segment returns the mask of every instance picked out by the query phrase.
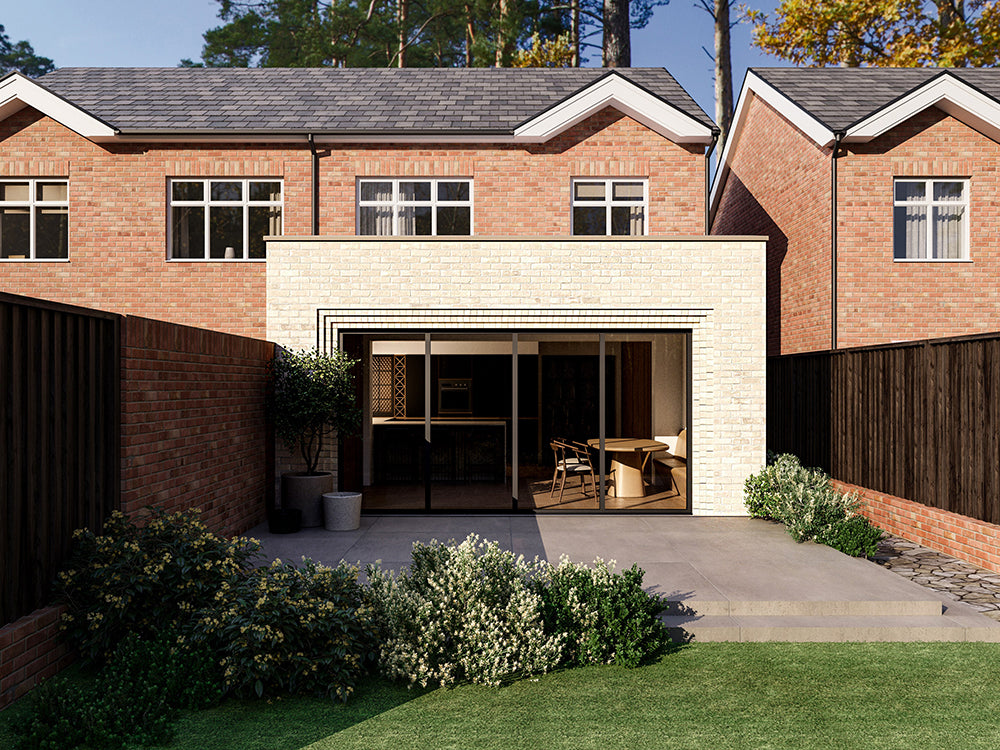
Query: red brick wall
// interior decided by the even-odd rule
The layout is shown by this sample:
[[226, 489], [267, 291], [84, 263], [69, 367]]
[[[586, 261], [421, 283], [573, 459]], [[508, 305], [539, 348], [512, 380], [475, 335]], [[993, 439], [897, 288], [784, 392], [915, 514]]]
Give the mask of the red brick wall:
[[[167, 261], [167, 182], [171, 177], [272, 177], [284, 179], [284, 234], [309, 235], [311, 226], [311, 157], [307, 144], [170, 144], [100, 145], [92, 143], [37, 112], [28, 108], [0, 122], [0, 177], [68, 177], [70, 198], [69, 262], [3, 262], [0, 290], [249, 336], [265, 335], [265, 262]], [[571, 233], [570, 178], [581, 176], [634, 176], [650, 178], [650, 234], [703, 234], [705, 149], [674, 144], [614, 110], [607, 108], [546, 144], [526, 146], [502, 145], [437, 146], [351, 145], [323, 147], [320, 163], [320, 233], [355, 234], [355, 178], [362, 176], [460, 176], [474, 179], [474, 230], [477, 235], [567, 235]]]
[[268, 342], [129, 316], [123, 323], [122, 396], [122, 511], [132, 514], [151, 504], [172, 511], [194, 507], [202, 508], [202, 518], [215, 532], [227, 535], [241, 534], [264, 520], [272, 461], [265, 426], [265, 368], [274, 347]]
[[833, 480], [834, 487], [844, 492], [857, 492], [864, 504], [863, 513], [874, 523], [885, 531], [1000, 574], [1000, 526], [857, 486]]
[[19, 698], [42, 681], [56, 674], [75, 660], [75, 656], [58, 637], [58, 624], [63, 607], [46, 607], [35, 611], [28, 615], [0, 628], [0, 709]]
[[767, 354], [774, 355], [829, 348], [831, 339], [830, 294], [831, 258], [830, 215], [830, 150], [820, 150], [795, 127], [763, 101], [755, 98], [751, 100], [743, 131], [731, 161], [729, 175], [722, 192], [712, 226], [712, 234], [748, 234], [768, 236], [767, 283]]
[[[997, 313], [1000, 302], [1000, 239], [996, 230], [1000, 223], [1000, 145], [938, 109], [932, 107], [868, 144], [853, 146], [839, 160], [839, 182], [838, 231], [839, 235], [838, 344], [844, 347], [988, 332], [1000, 329]], [[893, 262], [892, 188], [894, 176], [970, 178], [970, 263]]]

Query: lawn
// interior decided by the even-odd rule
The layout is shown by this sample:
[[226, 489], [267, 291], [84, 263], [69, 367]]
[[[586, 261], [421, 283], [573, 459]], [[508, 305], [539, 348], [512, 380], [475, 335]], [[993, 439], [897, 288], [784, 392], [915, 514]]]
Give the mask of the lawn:
[[[392, 748], [491, 748], [544, 750], [562, 748], [587, 748], [641, 750], [648, 748], [916, 748], [997, 748], [1000, 744], [1000, 644], [693, 644], [635, 671], [612, 667], [579, 668], [521, 681], [500, 689], [464, 686], [448, 690], [412, 690], [369, 681], [346, 706], [312, 698], [289, 698], [270, 703], [229, 701], [215, 709], [184, 716], [171, 747], [181, 749], [297, 750], [301, 748]], [[0, 747], [10, 747], [9, 720], [22, 706], [0, 713]]]

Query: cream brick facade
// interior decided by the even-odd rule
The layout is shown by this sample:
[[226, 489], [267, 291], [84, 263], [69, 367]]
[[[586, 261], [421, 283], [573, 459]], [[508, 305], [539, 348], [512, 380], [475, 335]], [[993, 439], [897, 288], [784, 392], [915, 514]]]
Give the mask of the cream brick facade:
[[691, 330], [691, 398], [689, 462], [692, 479], [692, 505], [695, 515], [743, 515], [742, 489], [745, 478], [760, 468], [765, 458], [765, 237], [506, 238], [440, 238], [424, 240], [372, 237], [282, 237], [268, 240], [267, 337], [283, 347], [299, 348], [316, 346], [320, 320], [327, 340], [336, 341], [339, 331], [389, 329], [432, 332], [443, 329], [498, 330]]

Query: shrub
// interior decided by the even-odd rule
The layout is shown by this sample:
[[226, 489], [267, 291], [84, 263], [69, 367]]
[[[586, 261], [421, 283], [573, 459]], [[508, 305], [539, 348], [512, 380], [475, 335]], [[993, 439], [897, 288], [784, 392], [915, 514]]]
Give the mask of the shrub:
[[260, 550], [256, 540], [239, 538], [228, 540], [211, 533], [192, 510], [169, 514], [154, 508], [146, 523], [140, 526], [117, 510], [108, 518], [102, 536], [83, 529], [74, 532], [74, 548], [66, 567], [58, 576], [55, 584], [58, 597], [68, 606], [62, 625], [64, 632], [86, 661], [97, 662], [107, 657], [128, 633], [150, 639], [164, 629], [184, 630], [194, 611], [211, 603], [222, 584], [243, 573]]
[[573, 563], [563, 556], [558, 566], [550, 566], [539, 583], [547, 632], [566, 634], [562, 663], [571, 666], [612, 663], [628, 667], [634, 667], [652, 660], [669, 644], [669, 635], [659, 616], [664, 608], [661, 598], [642, 590], [644, 571], [635, 565], [620, 574], [613, 573], [613, 567], [598, 558], [592, 567]]
[[433, 683], [445, 686], [464, 681], [496, 686], [509, 679], [554, 668], [560, 661], [564, 636], [560, 633], [547, 634], [542, 617], [543, 600], [532, 581], [541, 572], [541, 562], [528, 563], [493, 542], [482, 542], [472, 534], [462, 544], [414, 543], [411, 566], [395, 576], [370, 565], [367, 570], [374, 604], [381, 629], [380, 667], [388, 677], [423, 686]]
[[878, 543], [882, 536], [882, 531], [865, 517], [859, 514], [850, 516], [833, 526], [827, 534], [820, 541], [846, 554], [857, 557], [863, 556], [872, 557], [877, 553]]
[[332, 569], [307, 560], [299, 567], [276, 560], [272, 565], [257, 569], [231, 584], [224, 584], [212, 606], [200, 612], [195, 639], [210, 646], [219, 656], [226, 689], [241, 695], [261, 695], [276, 691], [321, 693], [347, 699], [374, 656], [372, 613], [362, 588], [357, 581], [357, 569], [344, 564]]
[[93, 682], [82, 684], [61, 678], [49, 680], [33, 693], [30, 712], [15, 726], [19, 748], [25, 749], [92, 747], [122, 747], [128, 744], [162, 744], [170, 739], [174, 720], [179, 709], [203, 708], [214, 704], [221, 698], [221, 682], [210, 653], [202, 648], [182, 648], [173, 633], [165, 633], [152, 642], [134, 636], [127, 637], [112, 654]]
[[798, 542], [814, 539], [853, 556], [872, 555], [882, 532], [858, 513], [859, 502], [856, 495], [840, 493], [832, 487], [829, 476], [821, 470], [803, 467], [795, 456], [787, 453], [771, 458], [771, 462], [758, 474], [748, 478], [745, 483], [745, 504], [751, 516], [770, 519], [782, 522], [791, 536]]

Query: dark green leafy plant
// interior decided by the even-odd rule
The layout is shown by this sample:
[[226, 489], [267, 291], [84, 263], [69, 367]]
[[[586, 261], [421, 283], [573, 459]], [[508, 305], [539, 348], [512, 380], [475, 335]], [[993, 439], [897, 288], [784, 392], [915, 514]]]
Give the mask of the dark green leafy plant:
[[374, 657], [374, 626], [364, 590], [357, 581], [357, 568], [344, 564], [332, 569], [305, 559], [301, 568], [276, 560], [272, 565], [256, 569], [230, 585], [225, 585], [212, 605], [200, 612], [194, 638], [217, 653], [227, 690], [242, 696], [261, 696], [278, 692], [327, 694], [346, 701]]
[[222, 681], [211, 653], [204, 647], [185, 645], [183, 637], [166, 632], [151, 642], [134, 636], [127, 637], [110, 657], [93, 682], [83, 684], [56, 677], [46, 682], [32, 696], [31, 708], [15, 727], [19, 748], [26, 750], [53, 748], [115, 748], [136, 744], [161, 744], [169, 741], [179, 709], [205, 708], [218, 703], [222, 696]]
[[276, 435], [292, 453], [298, 452], [302, 456], [308, 474], [316, 474], [325, 437], [333, 433], [348, 435], [356, 431], [360, 422], [360, 411], [356, 403], [353, 368], [358, 363], [339, 350], [329, 355], [314, 349], [299, 351], [282, 351], [275, 356], [270, 365], [269, 403]]
[[670, 641], [668, 632], [659, 617], [665, 607], [661, 598], [645, 591], [642, 586], [644, 571], [636, 565], [621, 573], [614, 573], [613, 566], [597, 559], [592, 567], [570, 562], [564, 557], [558, 566], [550, 566], [547, 574], [539, 583], [547, 632], [566, 634], [562, 663], [571, 666], [612, 663], [627, 667], [635, 667], [651, 661], [664, 651]]
[[875, 555], [878, 549], [878, 543], [882, 536], [882, 531], [863, 515], [852, 515], [835, 524], [819, 541], [853, 557], [871, 557]]
[[129, 634], [151, 639], [166, 628], [184, 631], [193, 623], [193, 612], [211, 603], [222, 585], [244, 574], [260, 551], [256, 540], [240, 538], [226, 539], [211, 533], [193, 510], [169, 514], [153, 508], [142, 526], [116, 510], [106, 522], [103, 534], [98, 535], [88, 530], [77, 530], [74, 534], [74, 548], [65, 569], [58, 574], [55, 586], [58, 597], [68, 607], [62, 625], [64, 633], [87, 663], [100, 663]]

